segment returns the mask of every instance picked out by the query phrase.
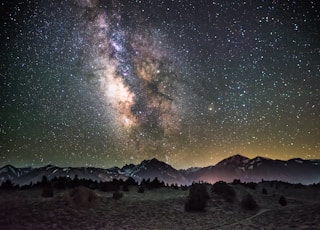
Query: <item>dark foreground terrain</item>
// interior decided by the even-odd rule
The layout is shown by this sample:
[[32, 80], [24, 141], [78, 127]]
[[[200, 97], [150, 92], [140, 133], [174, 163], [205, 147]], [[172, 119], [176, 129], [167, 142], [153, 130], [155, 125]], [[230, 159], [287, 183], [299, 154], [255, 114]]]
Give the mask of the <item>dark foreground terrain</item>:
[[[94, 190], [88, 190], [92, 196], [84, 193], [76, 199], [71, 196], [73, 189], [54, 190], [54, 196], [47, 198], [41, 197], [42, 189], [38, 188], [27, 190], [0, 190], [0, 229], [131, 229], [306, 229], [320, 229], [320, 192], [318, 187], [290, 186], [286, 185], [276, 187], [265, 182], [260, 184], [254, 189], [238, 185], [231, 185], [236, 192], [236, 200], [231, 203], [225, 201], [217, 195], [210, 194], [211, 198], [207, 203], [206, 212], [185, 212], [184, 205], [189, 192], [180, 189], [166, 188], [147, 190], [143, 193], [137, 193], [138, 186], [131, 186], [129, 192], [124, 192], [124, 197], [118, 200], [112, 198], [113, 193]], [[244, 210], [240, 204], [240, 200], [248, 193], [252, 194], [260, 208], [253, 211]], [[286, 197], [287, 205], [283, 206], [279, 204], [280, 194]]]

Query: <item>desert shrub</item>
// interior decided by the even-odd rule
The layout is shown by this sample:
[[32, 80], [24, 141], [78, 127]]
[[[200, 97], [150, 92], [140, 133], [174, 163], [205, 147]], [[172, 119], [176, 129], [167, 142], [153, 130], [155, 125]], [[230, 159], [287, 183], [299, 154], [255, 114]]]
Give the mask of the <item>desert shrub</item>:
[[204, 211], [207, 201], [210, 198], [208, 193], [206, 185], [202, 184], [194, 184], [190, 187], [189, 191], [189, 195], [185, 203], [185, 211]]
[[47, 184], [43, 186], [42, 195], [42, 197], [48, 198], [49, 197], [53, 197], [54, 193], [53, 195], [53, 187], [51, 183], [47, 183]]
[[287, 204], [286, 198], [284, 196], [280, 196], [279, 200], [279, 204], [282, 206], [286, 206]]
[[266, 195], [267, 193], [267, 191], [264, 187], [262, 190], [262, 194]]
[[242, 208], [246, 209], [247, 210], [254, 210], [258, 209], [258, 206], [256, 202], [252, 196], [251, 194], [248, 194], [242, 199], [241, 204]]
[[123, 193], [121, 193], [121, 192], [117, 190], [118, 191], [114, 191], [113, 194], [113, 199], [118, 200], [122, 198], [123, 197]]
[[236, 194], [233, 188], [226, 183], [227, 182], [220, 181], [218, 182], [216, 182], [213, 186], [212, 184], [211, 191], [214, 193], [220, 196], [226, 201], [231, 203], [234, 202], [235, 198], [236, 198]]

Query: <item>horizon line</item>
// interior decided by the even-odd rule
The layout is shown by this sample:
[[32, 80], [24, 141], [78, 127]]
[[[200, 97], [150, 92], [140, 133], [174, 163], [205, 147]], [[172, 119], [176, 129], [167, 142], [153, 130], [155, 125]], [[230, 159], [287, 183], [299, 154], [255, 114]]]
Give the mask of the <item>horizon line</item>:
[[0, 169], [10, 166], [14, 167], [15, 168], [39, 168], [51, 166], [62, 168], [67, 168], [65, 167], [74, 168], [94, 168], [107, 169], [111, 169], [116, 167], [120, 169], [126, 166], [131, 164], [136, 165], [140, 164], [144, 161], [149, 161], [154, 160], [154, 159], [158, 161], [166, 164], [177, 170], [187, 170], [193, 168], [203, 168], [215, 166], [227, 159], [229, 159], [233, 157], [238, 156], [252, 160], [258, 158], [262, 158], [277, 161], [288, 161], [296, 159], [311, 161], [316, 160], [320, 160], [320, 158], [314, 158], [310, 159], [298, 157], [289, 158], [285, 160], [269, 158], [270, 157], [265, 157], [258, 155], [252, 158], [245, 156], [241, 154], [235, 154], [228, 157], [224, 158], [216, 163], [217, 164], [202, 166], [192, 166], [185, 168], [178, 168], [174, 167], [171, 163], [161, 160], [155, 157], [147, 159], [141, 160], [140, 163], [134, 164], [136, 163], [125, 163], [124, 165], [120, 166], [103, 167], [97, 166], [85, 166], [81, 165], [77, 166], [65, 166], [58, 164], [49, 163], [35, 167], [30, 165], [29, 166], [25, 166], [19, 167], [9, 163], [4, 165], [0, 166]]

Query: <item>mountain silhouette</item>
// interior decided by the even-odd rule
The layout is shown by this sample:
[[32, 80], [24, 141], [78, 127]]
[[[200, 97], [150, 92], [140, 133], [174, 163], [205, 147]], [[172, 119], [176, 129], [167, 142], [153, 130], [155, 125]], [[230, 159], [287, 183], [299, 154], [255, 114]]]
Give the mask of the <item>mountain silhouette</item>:
[[201, 168], [191, 168], [184, 170], [177, 170], [170, 165], [155, 158], [148, 160], [144, 160], [139, 164], [136, 165], [132, 164], [126, 165], [121, 168], [117, 167], [106, 169], [91, 167], [60, 167], [52, 165], [36, 168], [26, 167], [28, 168], [17, 168], [11, 165], [6, 165], [0, 169], [0, 183], [10, 179], [14, 184], [24, 185], [40, 182], [44, 175], [50, 180], [56, 177], [68, 177], [73, 178], [76, 176], [79, 178], [90, 179], [94, 181], [110, 181], [114, 179], [121, 179], [125, 180], [130, 177], [140, 183], [144, 178], [152, 180], [155, 178], [168, 184], [186, 185], [200, 181], [212, 183], [222, 180], [228, 182], [232, 182], [235, 178], [245, 182], [258, 182], [262, 180], [277, 180], [292, 183], [312, 184], [320, 182], [320, 160], [305, 160], [298, 158], [291, 159], [286, 161], [280, 160], [275, 160], [258, 156], [252, 159], [239, 155], [234, 155], [219, 162], [215, 165]]

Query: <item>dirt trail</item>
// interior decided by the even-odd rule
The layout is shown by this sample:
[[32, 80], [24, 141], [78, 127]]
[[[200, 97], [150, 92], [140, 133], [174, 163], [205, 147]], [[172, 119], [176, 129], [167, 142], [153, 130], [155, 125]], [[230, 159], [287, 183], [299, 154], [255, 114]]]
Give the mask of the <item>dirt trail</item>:
[[272, 210], [273, 209], [261, 209], [259, 212], [249, 217], [242, 220], [240, 220], [236, 222], [229, 224], [219, 227], [219, 229], [228, 228], [229, 230], [229, 227], [242, 223], [247, 222], [245, 221], [250, 221], [254, 218], [261, 215], [262, 214]]

